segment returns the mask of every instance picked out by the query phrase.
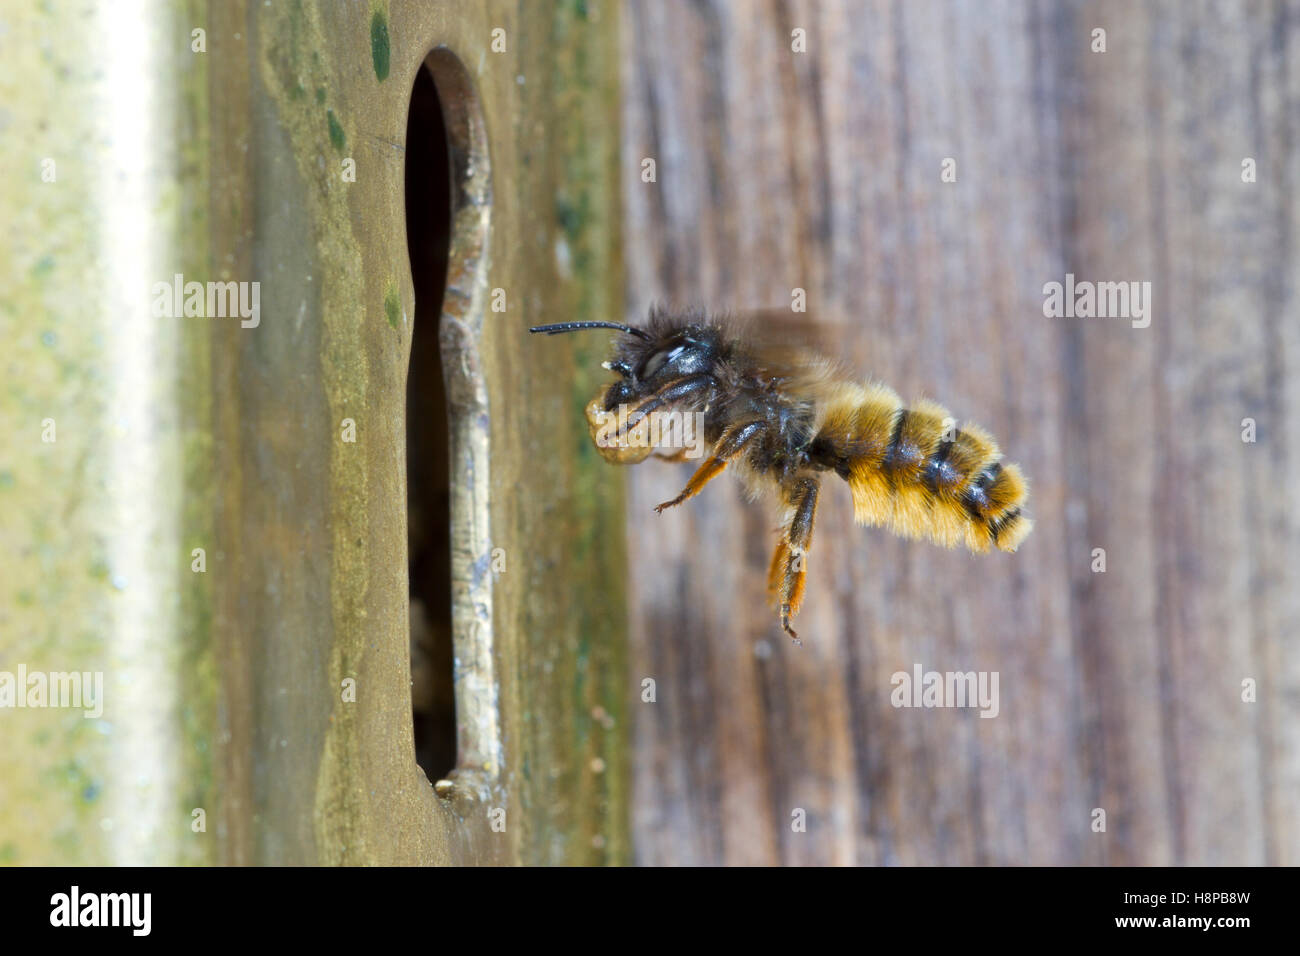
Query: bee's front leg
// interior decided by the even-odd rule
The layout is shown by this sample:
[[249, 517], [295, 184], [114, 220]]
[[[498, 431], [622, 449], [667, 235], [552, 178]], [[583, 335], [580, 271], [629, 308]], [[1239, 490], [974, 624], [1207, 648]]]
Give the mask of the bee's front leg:
[[630, 413], [625, 424], [618, 431], [614, 437], [622, 439], [646, 417], [660, 408], [678, 403], [703, 402], [716, 386], [715, 380], [708, 374], [699, 374], [673, 381], [651, 395]]

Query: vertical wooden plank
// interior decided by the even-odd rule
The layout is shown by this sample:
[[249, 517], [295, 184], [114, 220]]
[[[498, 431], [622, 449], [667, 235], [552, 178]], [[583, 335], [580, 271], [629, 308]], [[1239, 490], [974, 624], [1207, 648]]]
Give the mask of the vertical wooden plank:
[[509, 217], [498, 225], [491, 284], [505, 291], [507, 309], [491, 315], [485, 333], [491, 374], [503, 399], [493, 407], [494, 533], [511, 569], [497, 578], [500, 627], [509, 638], [502, 692], [510, 778], [517, 792], [523, 835], [519, 859], [528, 864], [618, 864], [631, 860], [624, 589], [621, 582], [628, 557], [621, 531], [625, 489], [609, 478], [591, 443], [581, 411], [603, 378], [599, 340], [529, 336], [529, 326], [570, 319], [601, 319], [617, 312], [622, 292], [622, 247], [619, 239], [617, 41], [620, 11], [615, 3], [518, 4], [510, 33], [521, 60], [511, 75], [513, 113], [499, 117], [498, 142], [508, 134], [515, 144], [507, 167], [494, 176], [497, 207]]
[[[852, 526], [846, 489], [830, 486], [823, 498], [798, 649], [782, 638], [760, 595], [775, 518], [725, 485], [662, 518], [648, 510], [684, 482], [683, 468], [648, 464], [631, 477], [629, 535], [639, 554], [632, 592], [633, 675], [659, 679], [658, 703], [637, 705], [635, 829], [642, 862], [991, 863], [1259, 863], [1293, 858], [1296, 672], [1281, 650], [1295, 626], [1296, 520], [1274, 495], [1292, 472], [1285, 423], [1294, 417], [1294, 322], [1290, 126], [1295, 81], [1284, 67], [1296, 29], [1282, 4], [1261, 17], [1207, 4], [706, 3], [626, 3], [624, 92], [629, 320], [657, 299], [725, 308], [788, 308], [793, 288], [808, 290], [808, 327], [859, 372], [888, 381], [909, 401], [925, 394], [989, 428], [1030, 477], [1036, 530], [1017, 556], [968, 557]], [[967, 711], [894, 709], [889, 676], [918, 662], [928, 669], [998, 671], [1002, 711], [990, 721]], [[1152, 282], [1153, 322], [1045, 317], [1044, 283], [1078, 280]], [[1254, 446], [1240, 443], [1240, 420], [1249, 414], [1278, 426]], [[1241, 703], [1240, 680], [1263, 673], [1260, 704]], [[1265, 153], [1258, 184], [1241, 183], [1240, 160]], [[639, 161], [657, 159], [658, 183], [641, 182]], [[807, 810], [808, 833], [791, 832], [790, 813]], [[1107, 52], [1091, 51], [1093, 27], [1107, 29]], [[1091, 811], [1107, 810], [1107, 833], [1091, 832]], [[808, 53], [791, 52], [793, 29], [806, 30]], [[944, 158], [956, 160], [957, 182], [940, 181]], [[1106, 548], [1107, 572], [1092, 572], [1097, 547]]]
[[[586, 424], [564, 412], [594, 374], [562, 347], [541, 358], [526, 329], [557, 312], [605, 312], [619, 292], [615, 170], [614, 8], [392, 3], [374, 9], [336, 2], [245, 10], [242, 32], [250, 37], [251, 90], [222, 90], [221, 104], [256, 130], [236, 201], [220, 205], [231, 255], [267, 277], [262, 334], [220, 342], [219, 430], [236, 453], [223, 472], [221, 535], [236, 568], [221, 589], [229, 763], [244, 824], [226, 846], [229, 858], [262, 862], [377, 863], [620, 862], [628, 857], [622, 596], [601, 579], [623, 562], [621, 538], [601, 533], [623, 510], [618, 486], [583, 494], [597, 460], [565, 453], [585, 445]], [[414, 761], [409, 688], [405, 490], [405, 372], [412, 334], [434, 335], [454, 357], [447, 380], [453, 420], [452, 499], [476, 510], [452, 523], [459, 765], [437, 791]], [[436, 46], [460, 61], [454, 77], [435, 74], [440, 96], [472, 97], [489, 153], [469, 160], [474, 188], [461, 186], [441, 325], [428, 324], [437, 309], [416, 311], [406, 241], [404, 141], [413, 77]], [[374, 17], [384, 21], [383, 69], [375, 44]], [[345, 418], [355, 422], [356, 444], [340, 441]], [[356, 680], [355, 702], [340, 697], [341, 682]], [[339, 175], [348, 158], [356, 161], [355, 182]]]

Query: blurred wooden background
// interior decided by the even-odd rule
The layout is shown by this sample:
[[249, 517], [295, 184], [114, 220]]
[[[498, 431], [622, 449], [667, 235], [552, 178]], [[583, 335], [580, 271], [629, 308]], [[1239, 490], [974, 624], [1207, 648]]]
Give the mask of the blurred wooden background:
[[[1300, 864], [1300, 659], [1300, 525], [1296, 513], [1300, 340], [1295, 291], [1300, 77], [1300, 5], [1275, 3], [835, 2], [627, 2], [623, 5], [625, 246], [630, 320], [655, 300], [722, 308], [789, 307], [792, 288], [807, 289], [808, 315], [844, 358], [912, 400], [925, 394], [987, 427], [1030, 477], [1036, 530], [1017, 555], [968, 556], [853, 526], [847, 487], [825, 483], [797, 649], [782, 636], [762, 592], [777, 519], [724, 477], [687, 506], [657, 518], [650, 508], [679, 491], [690, 467], [651, 462], [630, 471], [632, 683], [655, 678], [657, 702], [635, 704], [635, 839], [639, 863], [1076, 864]], [[1001, 714], [892, 708], [890, 675], [918, 662], [927, 669], [999, 671]], [[1072, 272], [1079, 280], [1152, 282], [1152, 323], [1043, 317], [1043, 286]], [[641, 182], [641, 158], [656, 158], [657, 183]], [[956, 159], [957, 182], [941, 183], [941, 162]], [[1093, 548], [1106, 549], [1107, 572], [1091, 572]], [[1244, 679], [1258, 681], [1258, 702], [1241, 701]], [[806, 30], [807, 53], [791, 52], [793, 29]], [[1256, 160], [1258, 182], [1242, 182], [1243, 158]], [[1257, 421], [1257, 442], [1242, 442], [1242, 419]], [[1095, 807], [1106, 809], [1106, 833], [1090, 830]], [[807, 811], [807, 833], [791, 832], [795, 809]], [[1096, 27], [1106, 29], [1106, 53], [1091, 52]]]

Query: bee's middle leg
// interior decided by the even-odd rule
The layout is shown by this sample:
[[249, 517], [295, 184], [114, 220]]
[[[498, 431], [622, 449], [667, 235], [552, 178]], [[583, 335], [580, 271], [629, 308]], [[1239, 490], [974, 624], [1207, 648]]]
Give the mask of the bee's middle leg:
[[677, 505], [699, 493], [706, 484], [724, 470], [729, 460], [735, 457], [756, 436], [767, 428], [766, 422], [755, 421], [731, 429], [722, 436], [712, 454], [694, 473], [681, 493], [673, 499], [657, 505], [654, 510], [659, 513], [666, 509]]
[[798, 611], [805, 593], [807, 554], [811, 544], [819, 486], [818, 478], [800, 477], [791, 482], [783, 491], [789, 517], [781, 539], [776, 548], [769, 571], [768, 588], [780, 610], [781, 626], [796, 644], [800, 643], [797, 633], [790, 625], [790, 620]]

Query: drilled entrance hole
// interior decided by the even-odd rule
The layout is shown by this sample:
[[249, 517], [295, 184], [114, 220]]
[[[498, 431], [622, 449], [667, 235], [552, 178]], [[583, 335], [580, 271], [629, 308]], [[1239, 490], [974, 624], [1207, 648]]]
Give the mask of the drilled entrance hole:
[[423, 67], [417, 73], [410, 104], [406, 144], [405, 183], [407, 237], [415, 294], [415, 311], [406, 399], [408, 519], [413, 724], [416, 761], [432, 782], [450, 773], [456, 762], [456, 717], [453, 678], [448, 405], [439, 346], [439, 320], [443, 304], [452, 231], [451, 207], [454, 184], [442, 104], [429, 70]]

